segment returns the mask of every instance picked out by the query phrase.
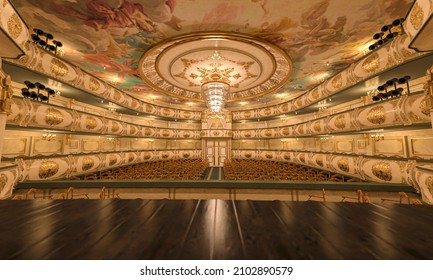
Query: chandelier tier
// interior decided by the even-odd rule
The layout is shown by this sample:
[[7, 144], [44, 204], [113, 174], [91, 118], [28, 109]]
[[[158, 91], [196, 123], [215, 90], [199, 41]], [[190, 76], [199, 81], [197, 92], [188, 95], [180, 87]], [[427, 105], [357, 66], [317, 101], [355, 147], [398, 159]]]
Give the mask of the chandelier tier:
[[229, 85], [225, 83], [217, 81], [213, 81], [215, 82], [209, 82], [202, 85], [202, 93], [207, 102], [207, 107], [214, 113], [220, 113], [223, 108], [225, 104], [226, 99], [230, 89]]

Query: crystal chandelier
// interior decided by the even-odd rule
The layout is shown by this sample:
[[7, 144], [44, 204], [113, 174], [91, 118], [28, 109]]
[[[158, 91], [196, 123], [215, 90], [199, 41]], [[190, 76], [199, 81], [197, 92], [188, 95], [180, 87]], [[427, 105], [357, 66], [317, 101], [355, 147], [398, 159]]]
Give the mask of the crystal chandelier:
[[203, 95], [206, 99], [208, 108], [214, 113], [220, 113], [225, 104], [226, 97], [229, 91], [230, 87], [229, 85], [223, 82], [213, 81], [214, 82], [209, 82], [202, 85], [202, 91]]

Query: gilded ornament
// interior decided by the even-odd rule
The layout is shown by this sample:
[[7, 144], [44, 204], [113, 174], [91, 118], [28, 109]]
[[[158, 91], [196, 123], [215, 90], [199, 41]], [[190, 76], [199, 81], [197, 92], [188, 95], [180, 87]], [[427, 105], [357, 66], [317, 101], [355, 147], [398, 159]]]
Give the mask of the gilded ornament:
[[305, 156], [306, 155], [302, 154], [299, 156], [299, 160], [304, 163], [305, 163]]
[[267, 152], [265, 155], [266, 158], [268, 159], [272, 159], [273, 158], [273, 154], [271, 152]]
[[251, 116], [251, 112], [249, 111], [245, 112], [244, 113], [244, 117], [246, 118], [250, 118]]
[[251, 137], [251, 132], [250, 131], [246, 131], [245, 133], [244, 131], [244, 136], [248, 138]]
[[190, 157], [190, 153], [183, 153], [183, 157], [185, 158], [189, 158]]
[[318, 88], [316, 88], [311, 92], [311, 96], [315, 99], [318, 99], [320, 97], [319, 94]]
[[303, 135], [305, 133], [304, 128], [304, 127], [305, 126], [301, 125], [299, 126], [298, 127], [298, 131], [300, 135]]
[[189, 112], [184, 112], [183, 115], [185, 118], [190, 118], [191, 117], [191, 113]]
[[131, 107], [134, 108], [138, 107], [139, 105], [138, 101], [134, 99], [132, 99], [131, 102]]
[[346, 120], [344, 115], [339, 115], [341, 116], [336, 117], [335, 122], [335, 126], [340, 129], [344, 129], [346, 126]]
[[430, 176], [425, 179], [425, 184], [427, 188], [430, 192], [432, 195], [433, 193], [433, 176]]
[[267, 116], [271, 115], [272, 111], [270, 108], [266, 108], [265, 110], [264, 108], [264, 114]]
[[378, 162], [372, 166], [372, 173], [377, 177], [385, 181], [390, 181], [392, 180], [392, 176], [391, 167], [389, 163], [385, 162]]
[[379, 60], [379, 55], [376, 53], [374, 53], [368, 57], [362, 64], [362, 68], [367, 72], [369, 73], [374, 72], [378, 69], [380, 65]]
[[51, 72], [57, 76], [58, 76], [62, 77], [67, 75], [68, 73], [68, 68], [66, 64], [65, 64], [61, 61], [59, 59], [53, 58], [50, 65]]
[[129, 154], [128, 159], [129, 162], [132, 162], [135, 158], [133, 154]]
[[64, 121], [64, 117], [62, 113], [59, 110], [51, 108], [48, 108], [45, 117], [45, 122], [50, 125], [58, 125]]
[[16, 14], [13, 14], [9, 19], [7, 23], [7, 26], [9, 34], [10, 34], [13, 39], [17, 39], [19, 37], [23, 30], [23, 27], [21, 22], [19, 18]]
[[313, 123], [313, 129], [317, 132], [321, 131], [321, 125], [320, 121], [317, 121]]
[[218, 131], [213, 131], [213, 136], [219, 136], [220, 134], [220, 132]]
[[110, 155], [109, 158], [109, 163], [110, 167], [111, 165], [115, 165], [117, 162], [117, 157], [114, 155]]
[[282, 129], [282, 134], [285, 135], [289, 135], [290, 133], [290, 128], [286, 127]]
[[372, 123], [375, 124], [381, 124], [385, 122], [385, 110], [383, 106], [376, 106], [369, 111], [367, 115], [367, 120]]
[[252, 153], [250, 152], [245, 152], [245, 157], [247, 158], [251, 158], [252, 157]]
[[317, 156], [316, 158], [316, 162], [319, 166], [323, 167], [324, 166], [323, 157], [324, 156]]
[[85, 171], [90, 170], [94, 165], [94, 160], [92, 158], [88, 157], [84, 157], [82, 161], [82, 170]]
[[189, 138], [191, 135], [189, 131], [185, 131], [183, 134], [183, 135], [185, 138]]
[[137, 131], [136, 127], [134, 126], [130, 126], [130, 134], [132, 134], [132, 135], [136, 133]]
[[4, 189], [8, 180], [7, 176], [4, 174], [0, 174], [0, 194]]
[[285, 160], [289, 160], [290, 162], [291, 158], [291, 157], [289, 153], [284, 153], [283, 157]]
[[122, 96], [120, 92], [119, 91], [115, 91], [113, 95], [113, 99], [116, 100], [120, 100]]
[[86, 119], [86, 129], [87, 129], [91, 130], [96, 128], [97, 126], [97, 121], [94, 117], [88, 116]]
[[349, 162], [347, 158], [341, 158], [343, 159], [339, 159], [337, 163], [338, 168], [344, 172], [349, 172]]
[[169, 157], [169, 153], [167, 152], [163, 152], [162, 154], [162, 158], [168, 158]]
[[93, 91], [98, 91], [100, 87], [100, 85], [98, 81], [99, 80], [94, 79], [96, 78], [91, 77], [89, 81], [89, 88]]
[[165, 137], [166, 137], [170, 136], [170, 132], [167, 130], [163, 130], [162, 132], [162, 136]]
[[117, 132], [120, 128], [119, 124], [116, 122], [112, 122], [111, 127], [112, 132]]
[[169, 116], [171, 113], [171, 111], [169, 109], [165, 108], [162, 110], [162, 114], [165, 116]]
[[150, 154], [152, 153], [146, 152], [143, 154], [143, 159], [146, 160], [150, 159], [152, 155]]
[[418, 2], [415, 2], [414, 6], [411, 13], [410, 12], [409, 20], [412, 25], [417, 32], [421, 27], [423, 23], [424, 19], [424, 13], [422, 9], [419, 5]]
[[152, 129], [148, 128], [145, 128], [144, 131], [145, 136], [151, 136], [152, 134]]
[[341, 75], [336, 75], [338, 76], [334, 77], [331, 83], [334, 88], [337, 89], [341, 88], [343, 83], [342, 80], [342, 79]]
[[298, 98], [295, 103], [296, 107], [300, 108], [301, 106], [302, 108], [303, 102], [301, 98], [300, 98]]
[[272, 130], [268, 129], [266, 130], [265, 131], [265, 136], [269, 137], [272, 136]]
[[54, 176], [59, 170], [59, 166], [57, 162], [51, 161], [43, 161], [40, 166], [39, 169], [39, 176], [41, 179], [45, 179]]
[[152, 113], [155, 109], [154, 108], [152, 105], [146, 105], [145, 107], [145, 111], [148, 113]]
[[289, 106], [286, 102], [285, 104], [283, 104], [281, 108], [283, 112], [288, 112], [289, 110]]

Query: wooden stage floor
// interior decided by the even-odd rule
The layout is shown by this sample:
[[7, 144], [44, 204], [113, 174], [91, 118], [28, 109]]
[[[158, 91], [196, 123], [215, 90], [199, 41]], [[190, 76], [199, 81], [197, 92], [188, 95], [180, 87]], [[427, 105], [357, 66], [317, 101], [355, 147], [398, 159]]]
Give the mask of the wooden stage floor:
[[52, 200], [0, 201], [0, 259], [433, 259], [433, 210], [432, 206], [398, 205], [390, 204], [386, 205], [339, 203], [264, 201], [180, 200]]

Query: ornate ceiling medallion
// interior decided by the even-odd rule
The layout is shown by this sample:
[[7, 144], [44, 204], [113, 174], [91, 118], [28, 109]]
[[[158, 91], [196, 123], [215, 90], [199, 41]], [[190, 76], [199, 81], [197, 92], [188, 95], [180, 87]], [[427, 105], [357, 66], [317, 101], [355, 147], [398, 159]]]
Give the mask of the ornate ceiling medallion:
[[194, 33], [179, 37], [175, 37], [156, 45], [145, 53], [140, 60], [139, 65], [140, 76], [148, 85], [157, 90], [179, 98], [202, 102], [207, 98], [202, 93], [202, 85], [214, 82], [224, 83], [231, 88], [224, 100], [228, 102], [238, 101], [260, 96], [276, 90], [285, 84], [290, 77], [292, 69], [292, 64], [287, 54], [278, 47], [259, 38], [241, 34], [216, 32], [218, 33]]

